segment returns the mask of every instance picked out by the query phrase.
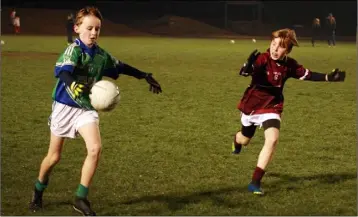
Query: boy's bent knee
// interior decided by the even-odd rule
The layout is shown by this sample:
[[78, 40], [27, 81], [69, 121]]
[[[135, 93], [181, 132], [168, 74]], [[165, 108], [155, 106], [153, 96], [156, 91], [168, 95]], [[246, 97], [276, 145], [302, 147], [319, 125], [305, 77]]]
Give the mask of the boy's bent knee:
[[245, 146], [248, 145], [251, 139], [251, 138], [244, 136], [241, 131], [237, 133], [235, 139], [236, 137], [236, 142], [240, 144]]
[[254, 136], [257, 126], [253, 125], [248, 126], [244, 126], [242, 125], [241, 131], [241, 135], [249, 139], [250, 139]]

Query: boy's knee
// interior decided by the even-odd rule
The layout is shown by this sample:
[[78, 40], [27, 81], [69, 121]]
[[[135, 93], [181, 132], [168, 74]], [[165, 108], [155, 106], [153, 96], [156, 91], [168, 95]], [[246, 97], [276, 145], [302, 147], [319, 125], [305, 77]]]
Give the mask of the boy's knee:
[[51, 165], [55, 165], [56, 164], [60, 161], [61, 157], [61, 153], [59, 153], [55, 152], [57, 153], [52, 153], [47, 156], [49, 159]]
[[99, 145], [96, 145], [92, 146], [93, 147], [87, 149], [87, 155], [91, 157], [98, 158], [99, 158], [99, 156], [101, 152], [101, 146]]
[[270, 137], [265, 138], [265, 143], [271, 145], [272, 146], [276, 146], [276, 145], [278, 142], [278, 136], [270, 136], [272, 137], [268, 136]]
[[256, 126], [254, 125], [248, 126], [244, 126], [242, 125], [241, 131], [239, 131], [236, 135], [236, 142], [245, 146], [248, 145], [251, 139], [254, 135], [256, 130]]
[[275, 147], [278, 142], [279, 136], [279, 130], [276, 128], [270, 128], [266, 130], [265, 131], [265, 144]]
[[236, 137], [236, 142], [240, 144], [245, 146], [248, 145], [251, 139], [251, 138], [244, 136], [241, 131], [237, 133], [235, 139]]

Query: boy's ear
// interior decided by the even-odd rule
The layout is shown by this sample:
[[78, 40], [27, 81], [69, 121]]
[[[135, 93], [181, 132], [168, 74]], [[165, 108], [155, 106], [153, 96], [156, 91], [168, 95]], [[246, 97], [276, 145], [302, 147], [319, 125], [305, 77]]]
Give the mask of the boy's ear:
[[78, 32], [79, 28], [78, 25], [74, 25], [74, 29], [75, 33], [80, 33]]

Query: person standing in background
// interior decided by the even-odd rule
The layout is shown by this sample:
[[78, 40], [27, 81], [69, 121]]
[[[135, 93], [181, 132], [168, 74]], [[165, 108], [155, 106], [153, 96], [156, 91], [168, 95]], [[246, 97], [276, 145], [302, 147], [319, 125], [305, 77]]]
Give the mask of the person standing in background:
[[14, 22], [16, 15], [16, 9], [14, 8], [13, 7], [10, 13], [10, 25], [13, 26], [14, 26]]
[[70, 13], [67, 17], [66, 27], [67, 39], [67, 45], [69, 45], [73, 43], [73, 34], [74, 28], [73, 30], [74, 26], [74, 17], [72, 13]]
[[17, 13], [14, 19], [13, 26], [14, 24], [14, 30], [15, 34], [19, 34], [20, 32], [20, 17]]
[[336, 44], [335, 36], [336, 26], [336, 20], [332, 13], [329, 13], [329, 15], [326, 19], [326, 28], [327, 32], [328, 42], [329, 47], [337, 45]]
[[312, 47], [316, 46], [315, 45], [315, 42], [319, 35], [320, 30], [321, 26], [320, 23], [320, 19], [318, 18], [314, 18], [312, 25], [312, 32], [311, 39]]

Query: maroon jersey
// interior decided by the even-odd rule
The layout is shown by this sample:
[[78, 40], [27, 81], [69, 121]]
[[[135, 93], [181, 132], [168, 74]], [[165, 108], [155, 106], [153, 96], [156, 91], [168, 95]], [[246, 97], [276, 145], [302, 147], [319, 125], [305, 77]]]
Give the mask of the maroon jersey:
[[311, 71], [305, 68], [292, 58], [288, 57], [283, 61], [276, 61], [270, 58], [269, 50], [267, 52], [260, 54], [253, 65], [252, 79], [251, 83], [244, 93], [243, 97], [238, 105], [238, 109], [247, 115], [269, 113], [274, 113], [281, 114], [283, 110], [284, 97], [283, 96], [283, 88], [286, 81], [290, 77], [302, 80], [310, 79], [311, 75]]

